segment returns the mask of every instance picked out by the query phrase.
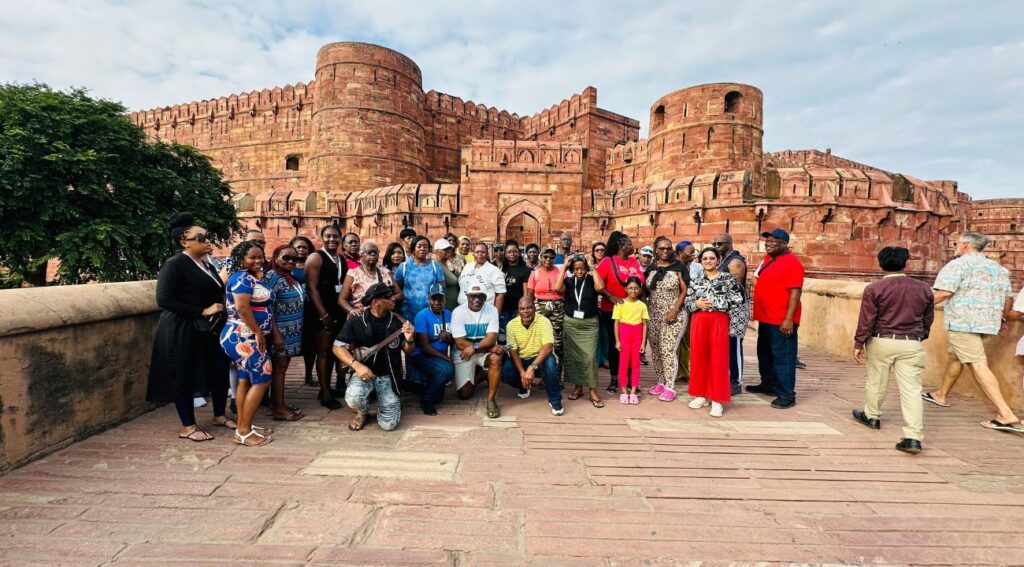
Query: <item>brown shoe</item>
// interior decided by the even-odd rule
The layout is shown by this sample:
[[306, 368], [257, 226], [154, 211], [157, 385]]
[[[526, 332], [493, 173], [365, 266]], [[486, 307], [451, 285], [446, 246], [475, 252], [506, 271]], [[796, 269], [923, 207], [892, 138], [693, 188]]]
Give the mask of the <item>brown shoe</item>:
[[359, 411], [355, 411], [355, 415], [349, 425], [349, 429], [353, 431], [358, 431], [363, 429], [367, 418], [367, 414]]

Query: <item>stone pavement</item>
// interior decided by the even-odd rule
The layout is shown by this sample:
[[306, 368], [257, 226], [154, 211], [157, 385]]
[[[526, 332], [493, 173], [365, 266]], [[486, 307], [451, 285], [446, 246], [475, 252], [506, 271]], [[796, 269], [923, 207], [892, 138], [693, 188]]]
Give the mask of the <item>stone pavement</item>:
[[[294, 371], [290, 398], [309, 414], [300, 422], [275, 423], [274, 443], [264, 448], [238, 447], [222, 429], [215, 441], [200, 444], [175, 439], [176, 416], [169, 405], [0, 477], [0, 564], [7, 565], [433, 565], [656, 566], [681, 564], [792, 563], [965, 565], [1024, 564], [1024, 436], [983, 430], [977, 423], [992, 413], [981, 401], [956, 398], [950, 410], [926, 405], [926, 452], [914, 457], [892, 449], [901, 434], [897, 395], [892, 386], [881, 431], [868, 430], [849, 417], [862, 398], [863, 369], [848, 360], [804, 349], [802, 356], [809, 366], [798, 375], [798, 406], [774, 411], [764, 398], [745, 393], [717, 420], [686, 407], [686, 396], [668, 404], [645, 397], [639, 406], [593, 407], [584, 399], [567, 403], [564, 417], [551, 416], [542, 395], [519, 401], [507, 386], [498, 394], [504, 416], [498, 421], [484, 417], [482, 396], [467, 402], [445, 401], [437, 417], [425, 417], [409, 398], [400, 430], [388, 433], [371, 424], [361, 433], [347, 431], [348, 411], [326, 412]], [[749, 337], [747, 375], [756, 374]], [[209, 408], [198, 410], [202, 423], [209, 421]]]

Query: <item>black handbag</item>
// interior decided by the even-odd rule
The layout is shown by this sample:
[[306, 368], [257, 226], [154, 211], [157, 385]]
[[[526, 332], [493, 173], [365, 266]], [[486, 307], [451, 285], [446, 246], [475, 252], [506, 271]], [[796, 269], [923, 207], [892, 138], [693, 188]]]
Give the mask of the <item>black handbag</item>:
[[195, 329], [202, 333], [207, 333], [219, 335], [225, 326], [227, 319], [227, 313], [223, 311], [207, 316], [201, 316], [192, 320], [192, 324]]

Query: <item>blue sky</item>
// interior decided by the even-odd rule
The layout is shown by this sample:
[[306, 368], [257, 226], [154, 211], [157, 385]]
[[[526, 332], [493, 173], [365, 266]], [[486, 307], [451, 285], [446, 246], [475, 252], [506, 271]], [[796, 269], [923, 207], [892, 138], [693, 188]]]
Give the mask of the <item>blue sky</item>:
[[36, 0], [5, 5], [0, 27], [0, 81], [41, 81], [58, 88], [81, 86], [136, 110], [311, 80], [317, 48], [328, 42], [345, 40], [368, 41], [392, 47], [413, 58], [423, 69], [425, 90], [434, 89], [524, 115], [539, 111], [590, 85], [598, 88], [600, 106], [639, 119], [645, 131], [650, 104], [662, 94], [690, 85], [721, 81], [747, 82], [764, 90], [765, 150], [829, 148], [841, 156], [925, 179], [956, 179], [974, 198], [1024, 197], [1024, 186], [1015, 167], [1024, 161], [1024, 2], [781, 1], [679, 2], [495, 2], [451, 3], [386, 0], [351, 2], [260, 1], [170, 2]]

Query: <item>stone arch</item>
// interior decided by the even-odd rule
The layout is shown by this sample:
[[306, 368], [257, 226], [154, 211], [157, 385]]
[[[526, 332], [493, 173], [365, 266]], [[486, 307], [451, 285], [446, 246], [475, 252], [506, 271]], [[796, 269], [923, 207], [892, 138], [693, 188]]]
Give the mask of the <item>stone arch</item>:
[[499, 212], [497, 225], [500, 232], [499, 236], [504, 239], [508, 231], [509, 225], [519, 215], [524, 214], [536, 220], [539, 225], [539, 233], [543, 236], [548, 233], [551, 225], [549, 211], [537, 204], [526, 199], [521, 199], [506, 206]]

